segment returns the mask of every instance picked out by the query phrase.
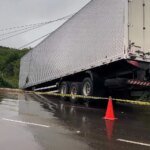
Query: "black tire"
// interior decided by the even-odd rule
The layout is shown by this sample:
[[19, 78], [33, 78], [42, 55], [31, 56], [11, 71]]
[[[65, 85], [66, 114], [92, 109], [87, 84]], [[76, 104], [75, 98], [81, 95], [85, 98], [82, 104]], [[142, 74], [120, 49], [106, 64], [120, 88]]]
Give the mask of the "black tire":
[[[69, 94], [70, 93], [72, 95], [81, 95], [81, 83], [77, 82], [75, 83], [71, 83], [70, 90]], [[70, 101], [74, 103], [75, 103], [80, 99], [75, 97], [71, 96], [73, 97], [70, 97]]]
[[89, 78], [85, 78], [82, 83], [82, 95], [85, 96], [89, 96], [93, 95], [93, 83], [91, 79]]
[[[70, 82], [65, 81], [61, 83], [59, 89], [59, 93], [62, 94], [69, 94], [70, 86]], [[63, 97], [62, 95], [61, 99], [63, 100], [67, 100], [67, 97]]]

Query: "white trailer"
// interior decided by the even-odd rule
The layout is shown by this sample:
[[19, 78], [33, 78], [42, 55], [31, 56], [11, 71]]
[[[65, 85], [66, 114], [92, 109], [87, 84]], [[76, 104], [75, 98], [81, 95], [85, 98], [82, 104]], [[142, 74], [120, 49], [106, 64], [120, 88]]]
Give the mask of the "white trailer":
[[[119, 83], [119, 90], [120, 88], [120, 83], [126, 83], [132, 85], [132, 82], [138, 82], [143, 86], [147, 84], [147, 88], [149, 87], [150, 75], [150, 0], [92, 0], [78, 12], [74, 15], [60, 27], [44, 40], [24, 56], [21, 60], [20, 68], [19, 87], [23, 89], [40, 88], [47, 86], [51, 86], [52, 84], [59, 83], [59, 88], [62, 93], [68, 93], [73, 92], [74, 94], [93, 95], [95, 88], [99, 87], [94, 82], [101, 84], [101, 87], [112, 89], [113, 86], [115, 90]], [[142, 89], [135, 84], [134, 85], [136, 90]]]

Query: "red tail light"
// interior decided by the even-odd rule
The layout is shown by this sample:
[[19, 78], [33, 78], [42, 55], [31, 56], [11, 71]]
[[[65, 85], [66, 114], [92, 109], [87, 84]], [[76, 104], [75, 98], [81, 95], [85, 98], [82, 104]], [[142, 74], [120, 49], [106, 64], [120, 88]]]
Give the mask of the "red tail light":
[[140, 66], [139, 62], [132, 60], [128, 60], [127, 62], [132, 65], [136, 67], [140, 67]]

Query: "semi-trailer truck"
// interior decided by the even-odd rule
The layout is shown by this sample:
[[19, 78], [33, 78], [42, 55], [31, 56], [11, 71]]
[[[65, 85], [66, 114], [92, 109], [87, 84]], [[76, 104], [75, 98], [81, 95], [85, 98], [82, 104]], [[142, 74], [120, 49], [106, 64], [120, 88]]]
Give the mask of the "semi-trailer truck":
[[61, 26], [35, 47], [22, 57], [20, 65], [19, 87], [22, 89], [33, 90], [57, 89], [62, 94], [75, 94], [87, 96], [91, 95], [108, 96], [110, 95], [114, 97], [125, 98], [135, 98], [139, 97], [144, 98], [148, 97], [150, 90], [150, 0], [91, 0], [88, 4], [70, 18]]

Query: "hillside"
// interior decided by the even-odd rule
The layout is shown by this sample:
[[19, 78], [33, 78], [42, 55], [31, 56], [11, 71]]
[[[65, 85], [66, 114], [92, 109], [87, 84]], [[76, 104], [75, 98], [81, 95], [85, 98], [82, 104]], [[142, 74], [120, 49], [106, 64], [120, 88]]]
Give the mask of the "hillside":
[[29, 51], [29, 49], [19, 50], [6, 47], [4, 47], [0, 46], [0, 87], [7, 87], [14, 88], [18, 88], [19, 73], [20, 63], [20, 58], [24, 55]]

